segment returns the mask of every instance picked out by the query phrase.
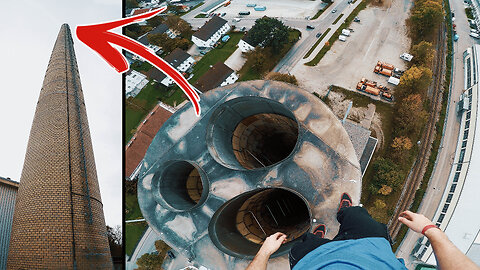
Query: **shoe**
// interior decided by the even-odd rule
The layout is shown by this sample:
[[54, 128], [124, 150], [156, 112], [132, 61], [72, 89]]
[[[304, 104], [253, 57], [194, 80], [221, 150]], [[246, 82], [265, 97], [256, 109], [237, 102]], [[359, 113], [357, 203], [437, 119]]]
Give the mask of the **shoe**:
[[324, 238], [326, 231], [326, 226], [324, 224], [320, 224], [313, 230], [313, 234], [318, 236], [322, 238]]
[[339, 211], [344, 208], [347, 208], [352, 206], [352, 200], [350, 196], [346, 193], [343, 193], [341, 197], [341, 199], [338, 211]]

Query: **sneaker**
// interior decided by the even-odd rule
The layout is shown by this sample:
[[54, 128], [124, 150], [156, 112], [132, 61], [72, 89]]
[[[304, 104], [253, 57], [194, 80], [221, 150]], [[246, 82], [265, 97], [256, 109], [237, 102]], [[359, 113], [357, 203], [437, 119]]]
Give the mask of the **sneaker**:
[[326, 226], [324, 224], [320, 224], [313, 230], [313, 234], [318, 236], [322, 238], [324, 238], [326, 231]]
[[346, 193], [343, 193], [341, 197], [341, 199], [338, 211], [339, 211], [344, 208], [347, 208], [352, 206], [352, 200], [350, 196]]

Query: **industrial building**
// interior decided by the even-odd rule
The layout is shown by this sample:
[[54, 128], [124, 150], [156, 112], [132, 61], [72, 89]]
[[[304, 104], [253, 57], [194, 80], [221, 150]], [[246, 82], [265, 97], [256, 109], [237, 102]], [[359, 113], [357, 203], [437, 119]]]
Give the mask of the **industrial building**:
[[327, 238], [337, 234], [338, 224], [335, 218], [339, 199], [343, 192], [349, 192], [355, 204], [359, 204], [362, 172], [357, 153], [342, 123], [319, 98], [293, 85], [271, 81], [247, 81], [214, 89], [204, 93], [200, 102], [202, 114], [196, 118], [191, 104], [182, 107], [165, 122], [153, 140], [139, 168], [138, 197], [141, 210], [150, 227], [170, 246], [197, 264], [212, 269], [222, 269], [245, 268], [267, 235], [279, 230], [288, 234], [287, 242], [273, 256], [269, 265], [275, 269], [287, 269], [287, 253], [297, 238], [320, 222], [328, 226]]
[[6, 265], [7, 261], [9, 246], [11, 231], [12, 222], [16, 198], [19, 184], [9, 178], [0, 177], [0, 270], [6, 269]]
[[84, 98], [70, 29], [67, 24], [62, 24], [52, 52], [38, 100], [30, 134], [14, 212], [7, 267], [9, 269], [113, 269], [96, 169]]
[[[479, 75], [480, 45], [475, 45], [463, 52], [464, 68], [464, 92], [457, 104], [457, 111], [460, 122], [460, 130], [457, 145], [446, 188], [440, 203], [434, 216], [433, 221], [449, 238], [457, 247], [478, 265], [480, 265], [480, 218], [477, 201], [480, 188], [480, 169], [478, 165], [480, 161], [480, 125], [478, 121]], [[431, 245], [426, 237], [422, 237], [414, 250], [414, 257], [429, 264], [436, 265], [436, 261]]]

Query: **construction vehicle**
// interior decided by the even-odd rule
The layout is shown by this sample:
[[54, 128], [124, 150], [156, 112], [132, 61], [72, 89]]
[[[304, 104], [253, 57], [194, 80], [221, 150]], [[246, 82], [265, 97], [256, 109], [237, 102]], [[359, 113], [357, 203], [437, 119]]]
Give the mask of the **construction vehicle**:
[[391, 77], [393, 75], [393, 71], [389, 69], [383, 68], [382, 67], [377, 65], [374, 69], [374, 73], [383, 75], [389, 77]]
[[393, 95], [392, 95], [387, 87], [377, 84], [377, 82], [368, 80], [369, 79], [363, 78], [362, 78], [360, 82], [357, 83], [356, 88], [357, 90], [370, 94], [374, 96], [379, 96], [379, 97], [388, 101], [393, 101], [394, 99]]
[[363, 78], [362, 78], [360, 82], [360, 83], [364, 84], [368, 86], [375, 87], [377, 86], [377, 82], [368, 80], [369, 79]]
[[377, 62], [377, 66], [379, 66], [383, 68], [384, 69], [394, 70], [396, 68], [392, 65], [384, 62], [378, 61]]

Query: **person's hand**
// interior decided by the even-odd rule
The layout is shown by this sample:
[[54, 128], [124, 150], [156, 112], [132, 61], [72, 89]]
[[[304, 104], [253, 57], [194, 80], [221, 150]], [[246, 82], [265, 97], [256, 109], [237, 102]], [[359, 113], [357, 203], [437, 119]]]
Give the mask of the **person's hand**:
[[424, 215], [415, 213], [412, 212], [407, 210], [401, 213], [399, 218], [397, 219], [401, 222], [417, 233], [422, 233], [423, 228], [428, 225], [434, 225], [432, 221], [425, 217]]
[[281, 244], [285, 242], [287, 237], [286, 235], [280, 232], [276, 232], [278, 233], [273, 234], [266, 238], [266, 239], [260, 249], [259, 253], [262, 253], [268, 256], [272, 255], [272, 254], [278, 250], [281, 245]]

